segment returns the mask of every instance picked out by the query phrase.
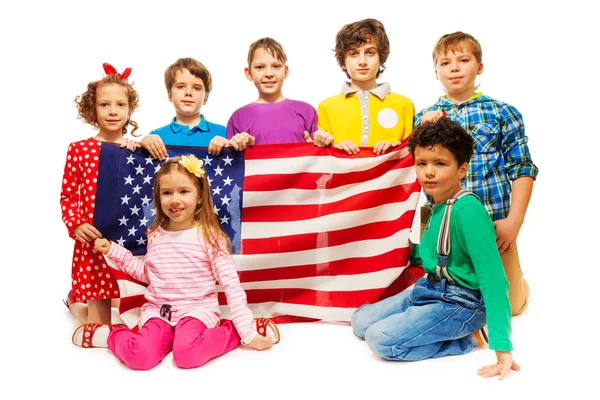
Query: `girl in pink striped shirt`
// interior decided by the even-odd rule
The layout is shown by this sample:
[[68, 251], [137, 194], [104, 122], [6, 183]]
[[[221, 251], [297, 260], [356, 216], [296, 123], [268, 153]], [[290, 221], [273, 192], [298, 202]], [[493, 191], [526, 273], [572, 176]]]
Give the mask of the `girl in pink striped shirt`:
[[[149, 230], [147, 254], [143, 260], [137, 259], [125, 248], [105, 239], [96, 239], [95, 249], [113, 261], [117, 267], [134, 278], [148, 284], [145, 296], [148, 302], [143, 306], [139, 332], [135, 333], [124, 327], [118, 327], [111, 330], [108, 336], [108, 348], [131, 369], [147, 370], [157, 366], [171, 349], [175, 363], [180, 368], [194, 368], [237, 347], [240, 343], [257, 350], [268, 349], [279, 340], [278, 329], [272, 321], [262, 318], [255, 321], [249, 308], [229, 251], [230, 245], [229, 239], [221, 229], [214, 213], [209, 184], [201, 160], [190, 155], [170, 159], [161, 168], [155, 177], [154, 200], [156, 207], [156, 218]], [[219, 305], [215, 288], [217, 281], [222, 285], [233, 320], [219, 320]], [[261, 334], [266, 335], [270, 329], [270, 336], [260, 336], [256, 327], [261, 326]]]

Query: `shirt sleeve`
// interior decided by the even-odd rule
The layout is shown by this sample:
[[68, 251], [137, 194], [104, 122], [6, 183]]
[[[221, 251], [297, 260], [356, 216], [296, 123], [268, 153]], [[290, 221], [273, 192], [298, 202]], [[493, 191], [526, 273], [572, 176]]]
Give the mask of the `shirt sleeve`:
[[409, 100], [407, 105], [404, 110], [404, 117], [403, 115], [404, 123], [404, 130], [403, 134], [401, 138], [398, 138], [402, 141], [409, 137], [413, 130], [413, 123], [415, 115], [415, 110], [413, 102]]
[[80, 199], [79, 192], [82, 171], [79, 167], [78, 156], [75, 152], [74, 144], [70, 144], [68, 149], [63, 176], [60, 200], [62, 215], [62, 219], [68, 229], [68, 233], [71, 238], [75, 239], [74, 230], [85, 222], [81, 214], [79, 204]]
[[111, 246], [109, 251], [106, 256], [115, 262], [117, 268], [130, 276], [140, 282], [148, 284], [150, 283], [145, 265], [145, 257], [143, 260], [135, 257], [133, 255], [129, 250], [111, 241]]
[[498, 351], [512, 351], [513, 347], [510, 339], [511, 331], [511, 310], [508, 295], [509, 286], [497, 248], [495, 230], [491, 219], [484, 208], [468, 205], [452, 212], [452, 229], [460, 244], [465, 249], [471, 259], [483, 298], [486, 310], [486, 316], [489, 334], [489, 348]]
[[517, 109], [505, 103], [501, 113], [501, 130], [502, 134], [501, 141], [506, 171], [510, 181], [524, 176], [528, 176], [536, 179], [538, 172], [538, 168], [533, 162], [527, 145], [528, 139], [525, 133], [525, 129], [521, 114]]
[[333, 135], [327, 114], [326, 108], [323, 103], [322, 101], [318, 106], [318, 128], [323, 130]]
[[306, 131], [308, 131], [312, 139], [314, 133], [318, 128], [318, 116], [317, 112], [313, 106], [309, 105], [309, 114], [307, 118], [307, 124]]
[[234, 112], [231, 116], [228, 122], [226, 129], [226, 138], [231, 139], [235, 134], [239, 133], [239, 131], [237, 127], [237, 112]]
[[[258, 333], [255, 326], [252, 313], [247, 304], [246, 292], [241, 287], [240, 281], [231, 256], [227, 253], [222, 251], [209, 251], [212, 262], [213, 270], [217, 279], [222, 287], [227, 299], [227, 303], [230, 308], [233, 323], [240, 336], [242, 343], [247, 344], [253, 340]], [[224, 243], [220, 245], [223, 248]]]

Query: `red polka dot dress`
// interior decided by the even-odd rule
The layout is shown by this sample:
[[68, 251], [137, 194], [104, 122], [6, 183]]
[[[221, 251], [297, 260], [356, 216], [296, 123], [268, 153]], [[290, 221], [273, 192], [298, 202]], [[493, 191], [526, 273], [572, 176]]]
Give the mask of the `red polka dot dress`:
[[[94, 213], [101, 142], [92, 138], [69, 144], [62, 183], [61, 198], [62, 218], [67, 227], [70, 237], [75, 239], [74, 229], [85, 223], [94, 224]], [[75, 240], [72, 264], [72, 291], [77, 301], [82, 302], [95, 299], [110, 299], [119, 297], [119, 290], [117, 282], [101, 253], [93, 251], [94, 245], [93, 241], [85, 244]]]

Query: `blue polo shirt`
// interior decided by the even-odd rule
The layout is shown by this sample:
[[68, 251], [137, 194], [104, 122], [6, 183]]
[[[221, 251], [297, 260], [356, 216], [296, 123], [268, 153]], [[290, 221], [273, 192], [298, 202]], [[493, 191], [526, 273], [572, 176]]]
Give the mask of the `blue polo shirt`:
[[169, 125], [154, 130], [149, 134], [155, 134], [160, 136], [165, 145], [180, 145], [185, 146], [208, 147], [210, 141], [216, 136], [221, 136], [226, 138], [226, 129], [224, 126], [208, 122], [202, 114], [199, 124], [191, 128], [188, 126], [177, 123], [175, 116]]

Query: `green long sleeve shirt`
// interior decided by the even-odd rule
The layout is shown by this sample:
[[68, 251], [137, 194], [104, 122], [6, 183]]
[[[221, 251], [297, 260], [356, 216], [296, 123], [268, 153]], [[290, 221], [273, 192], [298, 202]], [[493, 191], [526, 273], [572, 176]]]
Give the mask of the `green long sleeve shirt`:
[[[484, 299], [489, 336], [489, 348], [498, 351], [512, 351], [512, 344], [510, 340], [511, 330], [511, 310], [508, 295], [508, 283], [497, 247], [495, 229], [491, 219], [480, 201], [475, 196], [467, 195], [456, 201], [452, 207], [450, 225], [450, 252], [448, 258], [448, 272], [458, 285], [474, 290], [480, 290]], [[427, 222], [427, 226], [423, 234], [419, 248], [425, 272], [435, 274], [437, 263], [437, 243], [446, 203], [442, 202], [433, 206], [431, 215]]]

